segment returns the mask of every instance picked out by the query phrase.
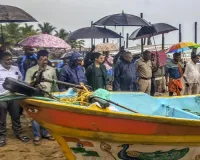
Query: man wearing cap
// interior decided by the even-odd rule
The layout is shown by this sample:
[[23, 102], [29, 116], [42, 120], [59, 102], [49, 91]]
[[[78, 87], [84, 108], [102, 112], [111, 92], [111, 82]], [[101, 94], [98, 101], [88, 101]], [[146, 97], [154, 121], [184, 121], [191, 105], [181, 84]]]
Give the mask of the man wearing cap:
[[199, 60], [199, 56], [194, 52], [192, 52], [191, 55], [191, 61], [187, 63], [183, 77], [185, 81], [185, 94], [187, 95], [191, 95], [198, 94], [199, 84], [200, 73], [199, 72], [199, 67], [197, 63]]
[[[70, 58], [69, 63], [62, 68], [60, 72], [59, 80], [61, 81], [70, 83], [80, 85], [80, 83], [87, 84], [87, 80], [84, 72], [85, 72], [84, 68], [82, 67], [83, 63], [83, 58], [79, 52], [73, 52]], [[64, 91], [68, 89], [66, 86], [62, 85], [59, 86], [61, 91]]]
[[183, 71], [182, 67], [183, 68], [180, 63], [181, 57], [181, 53], [174, 53], [173, 55], [173, 59], [168, 61], [166, 65], [166, 71], [165, 76], [166, 80], [166, 84], [168, 87], [169, 92], [169, 96], [173, 96], [174, 94], [175, 92], [177, 96], [180, 96], [181, 94], [181, 92], [183, 88], [182, 84], [181, 79], [183, 75]]
[[[19, 139], [24, 142], [28, 142], [29, 140], [29, 138], [21, 134], [22, 129], [20, 121], [20, 109], [18, 101], [14, 100], [10, 101], [4, 101], [0, 102], [0, 147], [4, 147], [6, 144], [6, 121], [7, 111], [10, 114], [12, 122], [12, 126], [15, 136]], [[12, 66], [12, 56], [9, 52], [5, 51], [5, 53], [4, 51], [1, 58], [0, 71], [0, 95], [2, 96], [6, 96], [11, 94], [7, 89], [6, 91], [3, 87], [3, 84], [7, 76], [15, 79], [20, 80], [22, 79], [22, 76], [17, 66]]]
[[[29, 69], [28, 70], [26, 74], [25, 81], [30, 84], [33, 82], [38, 74], [38, 73], [42, 72], [42, 76], [45, 78], [58, 80], [57, 79], [56, 72], [56, 70], [48, 65], [48, 52], [45, 50], [40, 50], [37, 55], [37, 65], [36, 65]], [[41, 138], [45, 138], [49, 140], [54, 140], [54, 138], [49, 134], [47, 130], [40, 126], [36, 121], [32, 121], [32, 125], [34, 138], [33, 141], [35, 145], [40, 145], [40, 140]], [[46, 82], [41, 82], [40, 85], [40, 87], [44, 90], [48, 92], [54, 92], [58, 91], [58, 88], [54, 84]]]

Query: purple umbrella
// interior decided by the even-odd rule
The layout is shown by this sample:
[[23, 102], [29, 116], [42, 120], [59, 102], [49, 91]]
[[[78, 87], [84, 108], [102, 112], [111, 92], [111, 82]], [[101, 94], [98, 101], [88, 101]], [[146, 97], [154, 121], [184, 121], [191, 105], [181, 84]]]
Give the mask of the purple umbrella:
[[42, 48], [56, 48], [70, 50], [71, 48], [71, 46], [63, 40], [55, 36], [47, 34], [41, 34], [37, 35], [31, 36], [25, 39], [18, 44], [25, 47]]

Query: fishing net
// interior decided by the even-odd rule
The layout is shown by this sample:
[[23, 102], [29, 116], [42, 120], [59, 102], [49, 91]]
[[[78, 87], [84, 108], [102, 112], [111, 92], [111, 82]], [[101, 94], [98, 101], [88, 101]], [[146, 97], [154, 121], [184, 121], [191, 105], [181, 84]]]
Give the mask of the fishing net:
[[83, 105], [87, 106], [89, 105], [88, 101], [88, 97], [91, 96], [99, 97], [104, 99], [109, 100], [110, 98], [110, 92], [106, 90], [102, 89], [99, 89], [93, 92], [90, 92], [86, 89], [88, 88], [84, 88], [84, 90], [78, 90], [77, 95], [72, 97], [65, 97], [60, 99], [60, 102], [64, 103], [68, 103], [78, 105]]
[[81, 90], [77, 89], [76, 92], [78, 93], [74, 96], [64, 97], [60, 99], [60, 102], [65, 103], [78, 105], [82, 105], [87, 106], [89, 105], [88, 100], [88, 98], [92, 93], [89, 91], [88, 90], [84, 85], [82, 85], [84, 89], [79, 89]]

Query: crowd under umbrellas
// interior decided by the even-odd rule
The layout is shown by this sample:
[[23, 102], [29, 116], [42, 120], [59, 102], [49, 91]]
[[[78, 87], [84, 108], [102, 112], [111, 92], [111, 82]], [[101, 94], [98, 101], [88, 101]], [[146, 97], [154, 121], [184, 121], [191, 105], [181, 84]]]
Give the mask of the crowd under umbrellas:
[[[150, 94], [151, 88], [155, 80], [154, 74], [158, 69], [158, 62], [159, 56], [155, 61], [155, 56], [149, 51], [142, 52], [138, 59], [134, 59], [129, 51], [126, 51], [123, 47], [108, 43], [95, 46], [91, 46], [92, 48], [90, 52], [88, 52], [85, 58], [77, 51], [72, 51], [66, 54], [62, 58], [66, 61], [55, 69], [48, 62], [48, 53], [47, 49], [57, 48], [58, 49], [64, 49], [69, 52], [72, 48], [69, 44], [58, 37], [46, 34], [41, 34], [37, 35], [31, 36], [18, 43], [25, 48], [25, 54], [19, 63], [19, 67], [10, 65], [8, 66], [16, 69], [12, 74], [17, 74], [18, 80], [24, 79], [28, 84], [33, 85], [32, 80], [36, 79], [40, 73], [49, 73], [42, 76], [46, 75], [53, 80], [58, 79], [64, 83], [78, 85], [81, 83], [88, 85], [94, 90], [99, 88], [108, 89], [108, 86], [115, 86], [110, 90], [119, 91], [141, 91]], [[106, 28], [106, 26], [121, 26], [124, 31], [124, 27], [141, 27], [133, 32], [129, 39], [134, 40], [143, 38], [147, 38], [177, 30], [177, 28], [168, 24], [160, 23], [151, 24], [140, 17], [122, 12], [123, 13], [106, 16], [95, 22], [92, 26], [79, 29], [71, 33], [68, 38], [71, 39], [97, 39], [114, 38], [119, 39], [123, 38], [124, 33], [121, 35], [111, 30]], [[37, 22], [37, 20], [19, 8], [4, 5], [0, 5], [0, 23], [25, 22]], [[180, 43], [171, 47], [168, 52], [175, 52], [174, 57], [174, 61], [169, 62], [178, 70], [179, 65], [180, 52], [191, 49], [199, 48], [198, 44], [188, 42], [186, 43]], [[41, 127], [36, 121], [32, 121], [33, 133], [34, 136], [33, 141], [35, 145], [39, 145], [42, 137], [46, 138], [51, 141], [55, 139], [50, 135], [46, 129]], [[16, 118], [11, 116], [13, 122], [14, 130], [17, 138], [24, 142], [30, 141], [28, 137], [21, 134], [20, 115]], [[0, 147], [6, 146], [6, 134], [5, 123], [0, 128]], [[1, 109], [5, 108], [11, 112], [19, 112], [19, 104], [16, 104], [13, 100], [17, 107], [9, 108], [8, 104], [4, 104], [4, 107], [1, 107], [2, 103], [0, 102], [0, 112], [4, 112]], [[5, 58], [8, 57], [12, 59], [12, 55], [5, 51], [1, 51], [1, 67], [5, 67]], [[109, 51], [117, 50], [117, 48], [121, 48], [119, 52], [114, 58], [109, 55]], [[65, 91], [69, 87], [57, 85], [54, 91]], [[49, 84], [47, 85], [41, 85], [46, 92], [50, 92], [53, 84]], [[31, 52], [32, 47], [39, 49], [37, 54]], [[198, 59], [198, 55], [192, 54], [195, 61]], [[175, 93], [180, 94], [177, 90], [173, 90], [172, 95]], [[40, 128], [43, 132], [43, 135], [40, 135]], [[168, 65], [168, 70], [172, 69], [170, 65]], [[5, 115], [2, 121], [6, 122]], [[170, 84], [175, 85], [171, 79]], [[23, 69], [23, 74], [21, 75], [21, 69]], [[178, 74], [183, 77], [182, 72]], [[7, 75], [3, 75], [5, 80]], [[177, 63], [173, 63], [176, 59]], [[178, 80], [179, 83], [182, 83]]]

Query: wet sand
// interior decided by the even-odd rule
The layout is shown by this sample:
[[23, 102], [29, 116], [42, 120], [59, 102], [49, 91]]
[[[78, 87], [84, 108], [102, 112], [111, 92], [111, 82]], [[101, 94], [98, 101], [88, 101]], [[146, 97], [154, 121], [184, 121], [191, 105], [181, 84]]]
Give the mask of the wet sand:
[[21, 119], [22, 120], [23, 132], [24, 134], [25, 132], [27, 136], [31, 138], [31, 139], [28, 143], [24, 143], [14, 137], [12, 130], [12, 127], [9, 116], [7, 122], [7, 144], [5, 147], [1, 148], [0, 149], [0, 160], [66, 160], [66, 159], [60, 148], [59, 144], [55, 141], [49, 141], [45, 139], [42, 139], [41, 144], [40, 146], [35, 146], [32, 142], [32, 134], [31, 127], [29, 127], [26, 119], [23, 115]]

